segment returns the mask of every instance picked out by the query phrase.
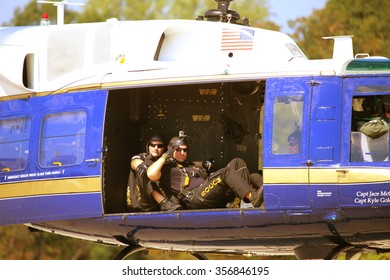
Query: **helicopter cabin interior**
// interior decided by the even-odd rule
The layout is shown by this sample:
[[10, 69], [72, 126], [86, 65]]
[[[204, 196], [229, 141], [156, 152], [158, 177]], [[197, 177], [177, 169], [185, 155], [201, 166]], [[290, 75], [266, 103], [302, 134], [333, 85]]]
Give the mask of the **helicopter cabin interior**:
[[133, 155], [146, 151], [147, 138], [158, 132], [163, 134], [168, 142], [170, 138], [179, 135], [179, 131], [185, 131], [190, 144], [189, 159], [194, 161], [208, 159], [215, 159], [216, 167], [223, 168], [233, 157], [239, 157], [245, 160], [251, 172], [259, 172], [259, 144], [261, 140], [260, 116], [263, 103], [265, 81], [249, 81], [248, 82], [195, 84], [115, 90], [109, 91], [105, 118], [103, 168], [104, 184], [103, 188], [104, 212], [111, 213], [126, 212], [126, 189], [130, 165], [130, 160]]

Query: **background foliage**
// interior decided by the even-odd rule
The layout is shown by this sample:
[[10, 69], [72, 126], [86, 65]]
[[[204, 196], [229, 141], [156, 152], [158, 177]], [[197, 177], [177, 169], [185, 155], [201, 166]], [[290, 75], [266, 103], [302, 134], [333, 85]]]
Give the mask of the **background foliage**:
[[[291, 35], [309, 58], [329, 58], [332, 53], [332, 43], [321, 39], [323, 36], [346, 35], [354, 35], [354, 45], [355, 53], [366, 53], [390, 57], [390, 42], [388, 34], [390, 27], [390, 18], [387, 14], [390, 10], [390, 1], [386, 0], [328, 0], [324, 9], [316, 10], [309, 16], [290, 21], [289, 26], [293, 30]], [[56, 259], [112, 259], [121, 248], [99, 245], [89, 242], [41, 232], [30, 232], [26, 226], [16, 225], [12, 226], [0, 227], [0, 259], [39, 259], [43, 260]], [[193, 19], [199, 15], [203, 15], [206, 10], [216, 8], [216, 1], [206, 0], [146, 0], [142, 1], [124, 0], [89, 0], [84, 8], [80, 12], [67, 8], [65, 16], [65, 23], [86, 22], [96, 22], [115, 17], [121, 20], [162, 19], [174, 18]], [[280, 27], [269, 19], [269, 11], [266, 0], [233, 1], [229, 9], [238, 11], [241, 16], [249, 18], [252, 26], [280, 31]], [[51, 5], [37, 4], [35, 0], [31, 0], [23, 9], [15, 9], [12, 21], [1, 24], [14, 26], [39, 25], [41, 14], [45, 12], [49, 14], [54, 24], [56, 20], [56, 8]], [[132, 259], [194, 259], [190, 254], [152, 251], [147, 255], [141, 251], [133, 255]], [[362, 259], [390, 259], [390, 254], [372, 254], [363, 254]], [[212, 255], [209, 259], [239, 259], [245, 257]], [[280, 257], [256, 257], [256, 259], [277, 259]]]
[[308, 56], [310, 58], [323, 58], [328, 57], [332, 52], [332, 43], [318, 39], [324, 36], [353, 35], [354, 49], [355, 53], [367, 53], [373, 56], [383, 56], [390, 57], [390, 39], [388, 35], [388, 31], [390, 27], [390, 19], [389, 15], [390, 9], [390, 1], [384, 0], [345, 0], [341, 1], [337, 0], [328, 0], [326, 6], [320, 10], [316, 10], [308, 17], [302, 17], [288, 23], [294, 31], [292, 35], [299, 45]]

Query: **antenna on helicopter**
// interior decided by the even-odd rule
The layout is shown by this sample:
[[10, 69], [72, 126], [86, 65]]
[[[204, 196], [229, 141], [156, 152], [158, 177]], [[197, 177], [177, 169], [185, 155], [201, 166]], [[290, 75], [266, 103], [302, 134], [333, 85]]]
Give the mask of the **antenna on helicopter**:
[[37, 1], [37, 3], [50, 4], [54, 4], [52, 5], [57, 6], [57, 25], [63, 25], [64, 23], [64, 15], [65, 5], [83, 6], [85, 4], [83, 3], [78, 3], [68, 2], [68, 0], [64, 0], [60, 2], [50, 1]]

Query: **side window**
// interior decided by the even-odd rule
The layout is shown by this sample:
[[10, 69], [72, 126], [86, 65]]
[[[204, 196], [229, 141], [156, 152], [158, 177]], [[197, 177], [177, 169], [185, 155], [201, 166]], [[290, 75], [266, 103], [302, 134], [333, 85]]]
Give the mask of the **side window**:
[[39, 163], [42, 167], [46, 167], [70, 165], [75, 165], [79, 164], [84, 160], [86, 124], [87, 116], [84, 111], [76, 111], [74, 112], [65, 112], [46, 115], [43, 120], [42, 127], [40, 148], [39, 157]]
[[274, 98], [274, 105], [273, 112], [274, 112], [273, 121], [272, 154], [296, 154], [300, 153], [302, 128], [303, 106], [303, 95], [292, 95], [290, 96], [279, 96]]
[[378, 87], [364, 87], [364, 91], [368, 93], [375, 90], [377, 94], [361, 94], [359, 91], [363, 90], [361, 87], [356, 90], [356, 94], [352, 98], [352, 109], [351, 132], [351, 143], [350, 162], [374, 162], [389, 161], [388, 153], [389, 137], [390, 107], [390, 95], [378, 94]]
[[29, 150], [29, 143], [31, 122], [29, 117], [22, 117], [20, 118], [15, 118], [3, 120], [0, 120], [0, 173], [21, 170], [25, 169], [27, 166], [27, 162]]

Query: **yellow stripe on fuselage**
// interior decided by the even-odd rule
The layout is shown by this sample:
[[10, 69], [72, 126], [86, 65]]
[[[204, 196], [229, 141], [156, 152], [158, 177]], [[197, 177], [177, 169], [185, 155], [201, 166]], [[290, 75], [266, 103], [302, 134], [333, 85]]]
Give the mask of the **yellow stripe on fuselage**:
[[49, 180], [45, 180], [22, 182], [12, 182], [0, 185], [0, 199], [7, 198], [44, 195], [61, 194], [78, 193], [101, 192], [101, 181], [100, 177], [86, 178], [58, 179]]
[[309, 180], [311, 184], [351, 184], [383, 182], [390, 181], [390, 168], [375, 168], [365, 167], [363, 168], [310, 168], [310, 174], [308, 168], [291, 169], [273, 168], [264, 168], [263, 173], [265, 184], [309, 184]]
[[263, 171], [263, 180], [265, 184], [307, 184], [308, 182], [308, 169], [290, 169], [276, 168], [272, 169], [264, 168]]

